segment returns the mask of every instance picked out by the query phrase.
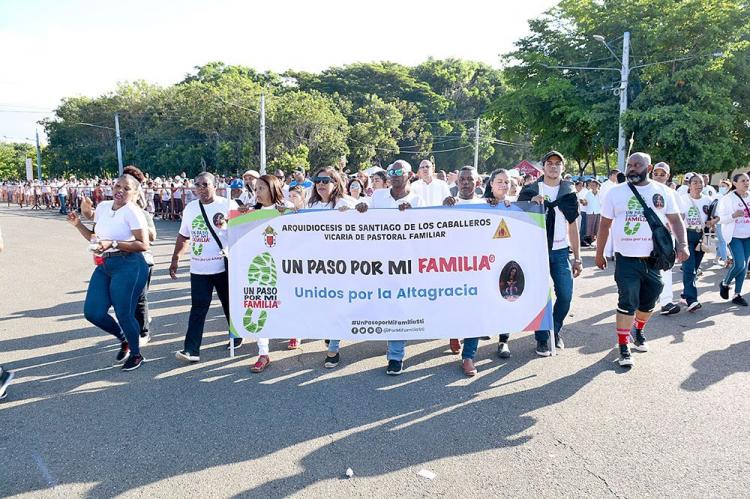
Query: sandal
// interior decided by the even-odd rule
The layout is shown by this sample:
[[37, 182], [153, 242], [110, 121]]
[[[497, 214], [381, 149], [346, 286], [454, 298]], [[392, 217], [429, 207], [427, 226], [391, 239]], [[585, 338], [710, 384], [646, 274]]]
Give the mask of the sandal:
[[266, 367], [270, 364], [270, 359], [268, 355], [261, 355], [253, 366], [250, 367], [251, 372], [255, 373], [259, 373], [263, 372]]
[[468, 377], [472, 377], [476, 375], [477, 374], [477, 370], [474, 365], [472, 359], [464, 359], [462, 362], [462, 367], [464, 374]]

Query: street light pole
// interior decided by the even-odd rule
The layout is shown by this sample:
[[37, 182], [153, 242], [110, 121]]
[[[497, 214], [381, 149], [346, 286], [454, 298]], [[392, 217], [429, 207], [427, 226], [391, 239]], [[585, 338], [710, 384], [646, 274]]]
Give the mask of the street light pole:
[[625, 172], [625, 160], [627, 143], [623, 123], [623, 116], [627, 110], [628, 102], [628, 96], [629, 62], [630, 32], [624, 32], [623, 45], [621, 75], [621, 81], [619, 89], [620, 104], [619, 115], [618, 159], [618, 168], [621, 172]]
[[263, 92], [260, 98], [260, 128], [259, 132], [260, 138], [260, 175], [266, 175], [266, 157], [265, 116], [265, 97]]
[[41, 159], [41, 155], [38, 130], [36, 130], [36, 146], [37, 168], [37, 174], [38, 180], [42, 181]]
[[118, 113], [115, 113], [115, 122], [116, 142], [117, 150], [118, 166], [119, 176], [123, 176], [123, 162], [121, 145], [121, 141], [119, 123], [119, 118]]

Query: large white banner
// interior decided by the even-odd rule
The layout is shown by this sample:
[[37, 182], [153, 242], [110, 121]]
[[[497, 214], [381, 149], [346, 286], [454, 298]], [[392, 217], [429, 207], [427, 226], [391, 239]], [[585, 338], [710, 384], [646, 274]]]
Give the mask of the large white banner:
[[242, 215], [232, 212], [229, 224], [230, 314], [233, 334], [245, 337], [287, 338], [291, 337], [363, 340], [458, 338], [552, 328], [547, 240], [540, 206], [525, 204], [493, 207], [485, 204], [409, 209], [404, 211], [372, 209], [363, 214], [356, 211], [310, 210], [281, 215], [271, 209]]

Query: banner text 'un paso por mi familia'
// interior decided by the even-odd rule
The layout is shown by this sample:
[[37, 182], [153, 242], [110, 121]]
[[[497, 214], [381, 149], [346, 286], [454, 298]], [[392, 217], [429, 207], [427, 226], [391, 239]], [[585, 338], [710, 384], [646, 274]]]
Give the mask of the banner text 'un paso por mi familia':
[[483, 204], [400, 210], [373, 209], [366, 211], [309, 210], [281, 215], [270, 209], [240, 215], [234, 212], [230, 221], [230, 312], [233, 334], [246, 337], [342, 339], [357, 340], [423, 339], [469, 337], [551, 328], [551, 310], [547, 245], [544, 221], [538, 206], [522, 203], [508, 207]]

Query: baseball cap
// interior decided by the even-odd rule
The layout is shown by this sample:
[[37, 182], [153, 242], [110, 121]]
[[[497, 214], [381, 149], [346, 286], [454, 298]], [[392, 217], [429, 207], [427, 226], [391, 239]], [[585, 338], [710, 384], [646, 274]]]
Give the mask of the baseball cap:
[[562, 160], [563, 166], [566, 162], [564, 157], [560, 152], [553, 150], [547, 153], [546, 153], [542, 159], [542, 164], [546, 163], [546, 162], [550, 157], [557, 156]]
[[240, 179], [235, 179], [231, 181], [230, 185], [230, 189], [242, 189], [244, 186], [243, 181]]
[[670, 174], [670, 167], [667, 163], [663, 162], [660, 162], [655, 165], [654, 164], [653, 170], [655, 170], [660, 169], [664, 171], [668, 174]]

